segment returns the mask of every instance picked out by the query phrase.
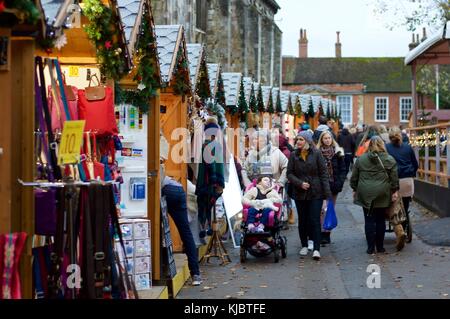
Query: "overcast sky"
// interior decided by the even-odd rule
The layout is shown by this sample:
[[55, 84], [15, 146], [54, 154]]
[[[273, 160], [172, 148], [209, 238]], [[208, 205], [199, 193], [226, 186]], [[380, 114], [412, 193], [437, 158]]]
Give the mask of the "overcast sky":
[[335, 55], [336, 31], [341, 31], [340, 37], [342, 45], [342, 57], [380, 57], [405, 56], [408, 51], [408, 45], [411, 41], [412, 35], [403, 26], [391, 31], [384, 26], [386, 22], [373, 14], [373, 0], [278, 0], [281, 9], [275, 17], [277, 24], [283, 32], [283, 55], [298, 56], [298, 43], [300, 28], [307, 29], [308, 45], [308, 57], [331, 57]]

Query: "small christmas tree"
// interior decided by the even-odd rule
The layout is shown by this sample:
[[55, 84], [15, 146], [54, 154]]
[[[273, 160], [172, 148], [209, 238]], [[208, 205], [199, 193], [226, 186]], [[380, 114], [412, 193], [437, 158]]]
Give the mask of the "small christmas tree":
[[271, 114], [275, 113], [273, 102], [272, 92], [270, 92], [269, 97], [269, 103], [268, 108], [267, 110], [269, 114]]
[[252, 112], [256, 114], [258, 111], [258, 107], [253, 84], [252, 85], [251, 90], [249, 103], [249, 107], [251, 111]]
[[294, 106], [291, 99], [289, 99], [288, 106], [288, 114], [294, 116], [295, 114]]
[[262, 91], [261, 85], [260, 87], [259, 85], [257, 100], [257, 105], [258, 111], [259, 113], [263, 113], [265, 112], [265, 108], [263, 100]]
[[240, 120], [241, 122], [245, 122], [246, 120], [246, 116], [249, 112], [249, 110], [247, 102], [245, 97], [245, 93], [243, 80], [241, 77], [240, 90], [237, 107], [240, 116]]
[[302, 110], [301, 104], [299, 99], [297, 99], [294, 107], [294, 115], [298, 116], [296, 117], [301, 117], [303, 113]]

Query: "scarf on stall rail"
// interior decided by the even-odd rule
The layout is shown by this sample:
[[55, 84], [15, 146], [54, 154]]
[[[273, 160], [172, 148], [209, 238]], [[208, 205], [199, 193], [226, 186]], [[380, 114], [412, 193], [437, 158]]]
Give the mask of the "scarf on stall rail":
[[325, 159], [327, 167], [329, 178], [330, 181], [333, 181], [333, 171], [332, 158], [333, 158], [335, 154], [335, 150], [333, 146], [325, 147], [322, 146], [321, 149], [322, 154]]
[[15, 233], [0, 235], [0, 299], [21, 299], [21, 290], [19, 272], [19, 262], [24, 247], [27, 234], [23, 232], [19, 233]]

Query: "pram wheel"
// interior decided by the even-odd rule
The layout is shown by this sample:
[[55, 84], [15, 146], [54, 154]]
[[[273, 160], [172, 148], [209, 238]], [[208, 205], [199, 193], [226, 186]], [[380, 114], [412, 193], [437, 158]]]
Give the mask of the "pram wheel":
[[240, 251], [240, 261], [241, 263], [245, 263], [246, 261], [247, 256], [247, 252], [245, 248], [241, 246]]
[[281, 239], [281, 254], [282, 258], [286, 258], [287, 256], [287, 238], [284, 236], [282, 236]]
[[274, 262], [277, 263], [279, 262], [280, 256], [280, 249], [277, 247], [273, 250], [274, 254]]
[[406, 241], [407, 243], [411, 243], [412, 241], [413, 234], [411, 220], [410, 222], [409, 212], [407, 212], [406, 216], [406, 220], [403, 224], [403, 227], [405, 232], [407, 236]]

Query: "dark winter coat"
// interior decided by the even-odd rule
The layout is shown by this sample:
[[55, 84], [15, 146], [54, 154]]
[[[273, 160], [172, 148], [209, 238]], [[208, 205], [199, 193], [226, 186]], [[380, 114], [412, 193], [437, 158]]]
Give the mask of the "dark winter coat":
[[[346, 172], [345, 159], [342, 148], [339, 148], [334, 155], [331, 160], [332, 167], [333, 173], [333, 177], [330, 183], [330, 189], [333, 194], [337, 194], [341, 192], [346, 178]], [[324, 158], [325, 162], [327, 160]]]
[[343, 148], [346, 154], [350, 153], [354, 155], [356, 146], [354, 137], [349, 133], [348, 129], [344, 128], [339, 136], [337, 140], [338, 144]]
[[[367, 152], [358, 158], [354, 165], [350, 183], [351, 187], [356, 193], [355, 200], [355, 204], [362, 206], [365, 208], [386, 208], [390, 206], [391, 202], [391, 195], [399, 189], [399, 183], [397, 171], [397, 165], [395, 159], [387, 153], [380, 153], [379, 155], [380, 161], [377, 157], [377, 153], [371, 152]], [[383, 162], [384, 168], [380, 162]]]
[[390, 143], [386, 145], [387, 152], [396, 160], [398, 168], [398, 177], [399, 179], [403, 178], [407, 178], [411, 177], [412, 178], [416, 177], [416, 174], [419, 166], [416, 157], [412, 148], [409, 144], [405, 144], [403, 143], [399, 146]]
[[[295, 150], [291, 155], [288, 163], [287, 174], [288, 179], [292, 185], [292, 199], [297, 200], [328, 199], [331, 195], [329, 178], [325, 161], [320, 151], [314, 148], [310, 148], [308, 151], [308, 155], [305, 162], [300, 156], [300, 150]], [[305, 182], [310, 183], [310, 187], [307, 191], [300, 187]]]

